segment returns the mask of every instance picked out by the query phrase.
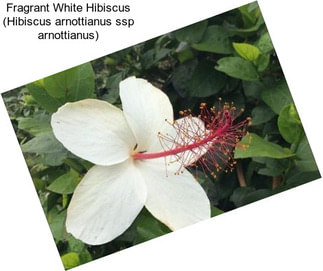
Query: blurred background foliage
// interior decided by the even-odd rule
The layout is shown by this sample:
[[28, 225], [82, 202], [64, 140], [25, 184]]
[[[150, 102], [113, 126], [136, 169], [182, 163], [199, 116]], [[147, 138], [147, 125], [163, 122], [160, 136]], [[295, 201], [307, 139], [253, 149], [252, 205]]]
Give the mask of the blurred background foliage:
[[206, 102], [209, 106], [218, 105], [218, 98], [222, 97], [223, 101], [234, 102], [237, 108], [245, 108], [240, 118], [252, 117], [252, 124], [249, 128], [251, 137], [245, 137], [242, 141], [248, 145], [248, 149], [237, 148], [235, 154], [237, 161], [237, 168], [231, 173], [220, 172], [216, 179], [197, 173], [197, 178], [207, 192], [212, 205], [212, 217], [222, 213], [318, 178], [320, 175], [300, 120], [258, 5], [255, 2], [128, 48], [48, 77], [3, 94], [3, 97], [41, 202], [66, 270], [76, 266], [170, 232], [168, 228], [155, 219], [144, 209], [126, 232], [111, 242], [101, 246], [89, 246], [74, 238], [65, 231], [64, 224], [67, 207], [75, 188], [92, 164], [77, 157], [68, 151], [54, 137], [50, 124], [51, 114], [67, 102], [80, 100], [86, 98], [96, 98], [107, 101], [121, 108], [118, 85], [121, 80], [132, 75], [146, 79], [166, 93], [173, 104], [176, 119], [180, 110], [189, 108], [197, 114], [200, 102]]

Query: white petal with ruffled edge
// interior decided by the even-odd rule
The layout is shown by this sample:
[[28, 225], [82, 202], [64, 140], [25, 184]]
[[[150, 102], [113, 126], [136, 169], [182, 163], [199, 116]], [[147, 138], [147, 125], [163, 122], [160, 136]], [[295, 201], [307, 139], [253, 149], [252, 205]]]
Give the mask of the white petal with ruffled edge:
[[95, 166], [90, 169], [76, 189], [68, 208], [67, 213], [66, 227], [67, 231], [77, 238], [88, 244], [97, 245], [109, 242], [124, 232], [132, 223], [144, 205], [146, 198], [146, 187], [141, 175], [135, 167], [130, 159], [120, 164], [111, 166]]
[[167, 166], [167, 177], [166, 174], [166, 168], [164, 163], [164, 159], [153, 159], [155, 160], [140, 161], [136, 162], [138, 168], [141, 172], [147, 186], [147, 199], [145, 205], [148, 210], [159, 220], [169, 227], [172, 231], [195, 223], [205, 219], [210, 218], [210, 202], [204, 190], [200, 185], [188, 171], [184, 169], [183, 173], [179, 175], [173, 175], [177, 170], [178, 165], [172, 164]]
[[167, 95], [143, 79], [138, 79], [134, 77], [130, 77], [120, 82], [120, 96], [125, 116], [136, 138], [138, 145], [137, 151], [144, 151], [151, 150], [151, 145], [155, 146], [158, 139], [158, 132], [161, 132], [162, 128], [165, 127], [165, 120], [171, 124], [173, 121], [173, 111], [172, 106]]
[[116, 107], [106, 102], [93, 99], [87, 99], [72, 103], [67, 103], [56, 112], [52, 116], [51, 124], [56, 138], [69, 150], [74, 154], [97, 165], [110, 165], [119, 163], [129, 158], [131, 152], [136, 144], [135, 139], [125, 119], [123, 112]]

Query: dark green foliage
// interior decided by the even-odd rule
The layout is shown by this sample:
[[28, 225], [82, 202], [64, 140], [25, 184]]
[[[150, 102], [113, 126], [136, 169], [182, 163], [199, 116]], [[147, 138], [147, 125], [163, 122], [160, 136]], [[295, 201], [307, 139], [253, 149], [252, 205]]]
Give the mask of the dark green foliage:
[[231, 41], [230, 43], [229, 34], [225, 28], [219, 25], [210, 25], [206, 30], [206, 31], [201, 41], [198, 43], [193, 44], [193, 48], [199, 51], [224, 54], [229, 54], [233, 51]]
[[[98, 246], [89, 246], [67, 234], [65, 228], [66, 209], [75, 188], [92, 164], [79, 158], [68, 152], [52, 133], [50, 122], [51, 114], [67, 102], [93, 97], [104, 100], [121, 107], [119, 95], [119, 82], [130, 75], [144, 78], [165, 92], [173, 105], [176, 119], [180, 110], [191, 109], [194, 114], [198, 114], [200, 102], [205, 102], [210, 106], [219, 106], [218, 98], [222, 97], [223, 101], [236, 103], [238, 120], [251, 116], [253, 120], [248, 134], [235, 150], [235, 157], [239, 164], [240, 178], [236, 169], [232, 172], [220, 172], [215, 180], [202, 172], [196, 172], [196, 177], [207, 193], [212, 205], [212, 217], [222, 213], [318, 178], [320, 175], [295, 107], [257, 3], [256, 2], [239, 8], [117, 52], [110, 55], [50, 76], [4, 94], [3, 97], [51, 229], [65, 268], [70, 268], [170, 232], [168, 228], [153, 217], [147, 210], [143, 210], [129, 229], [119, 237], [107, 244]], [[246, 185], [242, 184], [241, 173], [245, 177]]]
[[258, 74], [255, 66], [250, 62], [242, 58], [238, 57], [225, 57], [220, 59], [217, 63], [218, 63], [217, 70], [223, 72], [231, 77], [248, 81], [255, 81], [259, 79], [259, 75]]
[[266, 140], [254, 133], [251, 133], [246, 136], [239, 142], [235, 152], [235, 158], [237, 159], [241, 158], [258, 157], [269, 157], [279, 159], [288, 157], [295, 156], [288, 148], [284, 148], [277, 144]]
[[63, 99], [64, 103], [68, 101], [75, 101], [83, 99], [92, 97], [94, 89], [94, 73], [92, 67], [90, 63], [85, 63], [85, 64], [72, 68], [63, 72], [58, 73], [43, 79], [43, 86], [49, 95], [55, 98], [59, 98]]

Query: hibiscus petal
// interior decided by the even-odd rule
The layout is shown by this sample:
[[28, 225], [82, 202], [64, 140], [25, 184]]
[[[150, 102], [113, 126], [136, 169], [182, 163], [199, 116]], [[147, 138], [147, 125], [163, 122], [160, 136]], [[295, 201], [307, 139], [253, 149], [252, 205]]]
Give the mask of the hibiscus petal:
[[145, 184], [140, 174], [131, 161], [127, 161], [117, 165], [102, 167], [104, 166], [94, 166], [85, 176], [74, 192], [73, 196], [67, 211], [66, 229], [75, 237], [88, 244], [97, 245], [109, 242], [124, 232], [132, 223], [144, 205], [146, 198], [146, 189]]
[[52, 116], [51, 124], [56, 138], [69, 150], [76, 155], [93, 163], [100, 165], [110, 165], [119, 163], [128, 159], [136, 143], [133, 135], [129, 127], [121, 110], [114, 106], [106, 102], [93, 99], [87, 99], [72, 103], [68, 103], [61, 107]]
[[194, 178], [185, 168], [181, 174], [177, 175], [173, 174], [178, 170], [178, 164], [175, 163], [167, 165], [167, 170], [164, 163], [164, 159], [153, 159], [155, 160], [138, 161], [138, 166], [145, 180], [147, 187], [147, 199], [145, 205], [148, 210], [159, 220], [169, 227], [172, 231], [195, 223], [205, 219], [210, 218], [210, 202], [205, 192], [198, 182]]
[[137, 151], [153, 151], [150, 147], [155, 146], [158, 141], [158, 133], [162, 130], [165, 125], [165, 121], [171, 123], [173, 122], [173, 111], [172, 106], [166, 94], [143, 79], [138, 79], [134, 77], [130, 77], [120, 82], [120, 96], [125, 116], [136, 138], [138, 145]]

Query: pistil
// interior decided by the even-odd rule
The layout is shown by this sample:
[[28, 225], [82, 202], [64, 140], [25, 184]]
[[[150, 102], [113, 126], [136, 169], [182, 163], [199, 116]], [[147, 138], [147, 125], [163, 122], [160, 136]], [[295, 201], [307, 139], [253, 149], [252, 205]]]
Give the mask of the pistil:
[[248, 118], [240, 122], [234, 123], [240, 113], [236, 114], [236, 107], [232, 104], [225, 103], [223, 106], [219, 104], [218, 109], [214, 106], [208, 109], [205, 103], [200, 104], [200, 114], [194, 118], [190, 109], [178, 112], [183, 118], [171, 124], [176, 133], [172, 135], [159, 133], [158, 135], [163, 151], [157, 152], [133, 152], [132, 158], [136, 160], [142, 160], [171, 157], [164, 161], [168, 163], [179, 162], [179, 168], [177, 174], [181, 173], [186, 166], [190, 169], [199, 167], [204, 173], [209, 172], [215, 178], [217, 172], [223, 169], [224, 171], [232, 170], [236, 163], [234, 159], [234, 150], [240, 140], [247, 132], [246, 127], [252, 119]]
[[133, 159], [138, 160], [154, 159], [178, 154], [186, 151], [190, 151], [197, 148], [201, 147], [205, 147], [206, 144], [210, 143], [214, 143], [219, 140], [218, 139], [219, 135], [223, 134], [228, 127], [227, 123], [225, 126], [211, 133], [204, 138], [196, 141], [190, 144], [185, 144], [187, 145], [177, 147], [169, 150], [159, 152], [149, 153], [144, 152], [142, 153], [137, 152], [132, 155]]

